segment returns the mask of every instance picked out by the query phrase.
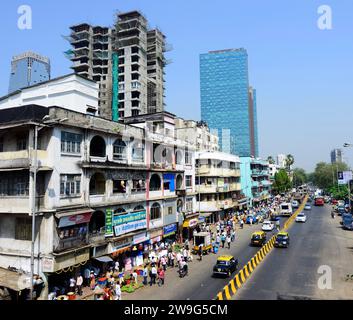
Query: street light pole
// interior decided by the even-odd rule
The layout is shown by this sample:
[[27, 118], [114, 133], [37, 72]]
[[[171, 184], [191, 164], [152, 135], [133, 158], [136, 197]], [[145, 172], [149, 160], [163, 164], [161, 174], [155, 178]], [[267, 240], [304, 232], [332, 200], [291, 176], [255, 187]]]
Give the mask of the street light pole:
[[36, 190], [37, 168], [37, 159], [38, 131], [38, 127], [39, 126], [35, 125], [34, 134], [34, 159], [32, 163], [31, 170], [31, 175], [33, 175], [32, 191], [31, 198], [31, 204], [32, 224], [31, 247], [31, 274], [30, 295], [30, 300], [33, 300], [34, 278], [34, 254], [35, 238], [35, 234], [36, 212]]

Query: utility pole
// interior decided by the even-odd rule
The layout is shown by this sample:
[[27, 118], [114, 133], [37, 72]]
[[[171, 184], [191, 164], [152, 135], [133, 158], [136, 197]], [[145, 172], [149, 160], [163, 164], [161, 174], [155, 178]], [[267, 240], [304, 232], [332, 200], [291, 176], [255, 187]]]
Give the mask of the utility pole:
[[34, 132], [34, 159], [31, 165], [31, 175], [33, 175], [32, 192], [31, 197], [32, 195], [31, 206], [32, 222], [32, 226], [31, 253], [31, 273], [30, 294], [30, 300], [33, 300], [34, 278], [34, 254], [35, 238], [35, 234], [36, 212], [36, 190], [37, 168], [37, 155], [38, 133], [38, 127], [39, 126], [35, 125]]

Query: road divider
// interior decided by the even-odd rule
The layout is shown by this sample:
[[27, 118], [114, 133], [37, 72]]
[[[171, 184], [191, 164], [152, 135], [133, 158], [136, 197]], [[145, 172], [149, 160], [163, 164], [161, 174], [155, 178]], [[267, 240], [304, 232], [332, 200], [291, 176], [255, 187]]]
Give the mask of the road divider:
[[[275, 239], [276, 235], [273, 235], [258, 252], [254, 255], [225, 287], [216, 296], [215, 300], [231, 300], [231, 299], [250, 277], [251, 275], [268, 254], [271, 252], [274, 247]], [[307, 201], [308, 197], [307, 195], [303, 200], [302, 204], [299, 207], [291, 217], [287, 219], [282, 228], [281, 232], [287, 231], [297, 216], [303, 209]]]

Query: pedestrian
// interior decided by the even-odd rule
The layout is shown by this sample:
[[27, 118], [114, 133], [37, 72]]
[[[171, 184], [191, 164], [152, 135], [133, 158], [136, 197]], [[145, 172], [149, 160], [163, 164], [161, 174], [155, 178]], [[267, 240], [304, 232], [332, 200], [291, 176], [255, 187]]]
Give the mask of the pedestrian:
[[143, 271], [143, 284], [146, 286], [148, 282], [148, 268], [146, 264]]
[[164, 285], [165, 277], [165, 272], [161, 267], [158, 272], [158, 284], [159, 286]]
[[91, 290], [94, 290], [96, 285], [95, 275], [93, 271], [91, 271], [90, 276], [90, 286]]
[[134, 283], [137, 284], [138, 284], [138, 276], [137, 271], [135, 268], [132, 274], [133, 280], [134, 278]]
[[152, 286], [152, 284], [156, 284], [157, 270], [157, 269], [154, 265], [151, 269], [151, 275], [150, 275], [151, 277], [150, 286]]
[[90, 283], [90, 270], [88, 267], [84, 269], [84, 281], [85, 279], [84, 285], [88, 287], [89, 287]]
[[182, 256], [180, 252], [178, 252], [176, 256], [178, 265], [179, 267], [182, 260]]
[[235, 230], [232, 230], [231, 233], [231, 241], [234, 242], [235, 240]]
[[199, 261], [202, 261], [202, 255], [203, 253], [202, 250], [203, 252], [202, 248], [202, 244], [200, 244], [198, 249]]
[[115, 300], [121, 300], [121, 288], [119, 283], [116, 283], [115, 286], [114, 290], [115, 296]]
[[187, 261], [187, 251], [185, 247], [183, 250], [183, 257], [184, 261]]
[[73, 292], [74, 294], [75, 290], [76, 284], [76, 279], [75, 281], [74, 277], [71, 277], [69, 281], [69, 292]]
[[166, 257], [164, 256], [162, 256], [161, 260], [161, 264], [164, 271], [166, 271], [167, 264]]
[[221, 241], [221, 238], [219, 234], [217, 234], [216, 239], [216, 245], [219, 246]]
[[81, 297], [82, 293], [83, 278], [81, 274], [79, 274], [76, 280], [77, 291], [78, 295], [80, 295]]
[[189, 240], [187, 239], [186, 238], [185, 243], [184, 245], [187, 250], [189, 249]]
[[120, 272], [118, 276], [120, 286], [122, 285], [124, 278], [123, 280], [124, 274], [123, 272]]
[[226, 241], [228, 245], [228, 249], [230, 249], [231, 239], [230, 235], [228, 235], [226, 239]]
[[115, 271], [118, 272], [120, 271], [120, 265], [118, 261], [116, 261], [114, 267]]
[[226, 236], [223, 234], [222, 233], [221, 240], [222, 244], [222, 248], [224, 248], [225, 243], [226, 239]]

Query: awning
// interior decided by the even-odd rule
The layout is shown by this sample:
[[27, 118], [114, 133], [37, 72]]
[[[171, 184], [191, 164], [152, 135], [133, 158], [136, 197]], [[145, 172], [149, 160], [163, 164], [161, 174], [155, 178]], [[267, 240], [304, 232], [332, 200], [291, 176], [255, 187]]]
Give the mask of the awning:
[[77, 210], [73, 209], [66, 211], [58, 212], [55, 214], [56, 218], [60, 218], [73, 215], [77, 215], [85, 213], [90, 213], [94, 212], [94, 210], [90, 208], [87, 208], [83, 209], [79, 209]]
[[95, 258], [94, 257], [95, 260], [106, 263], [108, 262], [112, 262], [114, 260], [109, 256], [103, 256]]
[[197, 224], [198, 226], [198, 218], [190, 218], [186, 219], [183, 223], [183, 228], [192, 228], [196, 226]]
[[127, 247], [125, 247], [120, 249], [116, 251], [111, 253], [111, 254], [113, 257], [118, 256], [118, 255], [130, 250], [131, 247], [129, 246]]
[[30, 288], [30, 276], [25, 274], [22, 274], [2, 268], [0, 268], [0, 286], [12, 289], [12, 290], [19, 291], [29, 288]]

